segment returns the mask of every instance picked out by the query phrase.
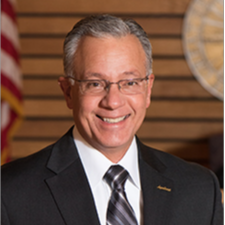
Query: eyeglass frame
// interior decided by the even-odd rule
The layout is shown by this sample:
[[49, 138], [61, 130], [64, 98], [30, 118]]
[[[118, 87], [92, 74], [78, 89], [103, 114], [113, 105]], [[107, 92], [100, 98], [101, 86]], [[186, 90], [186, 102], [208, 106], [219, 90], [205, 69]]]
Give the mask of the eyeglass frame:
[[148, 81], [150, 75], [147, 75], [143, 78], [138, 78], [126, 79], [122, 79], [116, 82], [111, 82], [107, 80], [103, 79], [87, 79], [83, 80], [77, 79], [72, 76], [68, 75], [66, 75], [65, 78], [71, 79], [75, 81], [80, 83], [84, 82], [93, 81], [103, 81], [106, 85], [104, 89], [102, 90], [108, 91], [106, 90], [110, 90], [109, 89], [112, 84], [116, 84], [118, 85], [118, 89], [121, 90], [121, 86], [118, 84], [121, 83], [123, 81], [141, 81], [141, 82], [145, 80], [146, 81]]

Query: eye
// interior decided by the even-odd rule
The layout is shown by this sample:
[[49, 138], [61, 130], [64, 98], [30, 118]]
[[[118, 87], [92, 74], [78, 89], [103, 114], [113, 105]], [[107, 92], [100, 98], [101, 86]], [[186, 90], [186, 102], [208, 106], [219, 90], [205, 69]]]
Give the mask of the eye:
[[134, 86], [138, 85], [138, 82], [135, 80], [130, 80], [126, 82], [126, 86]]
[[99, 88], [100, 86], [100, 89], [103, 85], [101, 81], [93, 80], [91, 80], [87, 82], [86, 87], [89, 88]]
[[89, 84], [91, 85], [89, 86], [97, 87], [101, 84], [98, 82], [93, 82]]

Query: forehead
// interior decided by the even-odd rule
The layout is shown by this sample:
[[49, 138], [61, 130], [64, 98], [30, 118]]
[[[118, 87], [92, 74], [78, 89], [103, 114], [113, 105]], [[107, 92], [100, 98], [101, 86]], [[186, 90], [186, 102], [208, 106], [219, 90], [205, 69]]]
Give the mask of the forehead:
[[87, 36], [81, 39], [75, 55], [74, 64], [75, 62], [75, 73], [81, 76], [85, 76], [91, 73], [97, 73], [105, 75], [119, 74], [128, 73], [131, 71], [136, 71], [141, 74], [146, 72], [145, 71], [146, 60], [145, 53], [141, 44], [137, 37], [133, 35], [127, 35], [123, 37], [117, 37], [107, 36], [102, 38], [98, 38]]

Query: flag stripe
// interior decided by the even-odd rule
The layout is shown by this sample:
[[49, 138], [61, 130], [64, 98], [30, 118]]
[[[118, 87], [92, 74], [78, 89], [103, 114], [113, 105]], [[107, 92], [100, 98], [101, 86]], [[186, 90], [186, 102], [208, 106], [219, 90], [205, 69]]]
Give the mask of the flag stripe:
[[22, 87], [21, 74], [19, 58], [19, 42], [17, 25], [16, 20], [16, 14], [14, 11], [14, 0], [2, 0], [1, 3], [1, 110], [1, 157], [2, 155], [1, 162], [2, 164], [8, 162], [10, 159], [10, 142], [12, 138], [15, 131], [20, 123], [23, 114], [22, 109], [22, 95], [21, 91]]
[[9, 1], [5, 1], [3, 0], [1, 5], [2, 9], [2, 12], [5, 12], [14, 22], [15, 24], [16, 22], [16, 14], [15, 14], [13, 5], [12, 4], [11, 5]]
[[12, 43], [17, 50], [19, 50], [19, 45], [18, 34], [18, 30], [16, 24], [5, 12], [2, 12], [1, 15], [1, 33], [7, 37]]
[[11, 55], [18, 65], [19, 65], [19, 56], [18, 52], [14, 47], [10, 41], [3, 35], [1, 33], [1, 49], [5, 51], [7, 54]]
[[[9, 117], [8, 123], [4, 128], [3, 130], [1, 126], [1, 135], [2, 139], [1, 144], [1, 150], [8, 141], [9, 136], [10, 137], [9, 133], [10, 133], [13, 126], [18, 116], [17, 115], [15, 112], [16, 111], [10, 110], [8, 111], [6, 112], [8, 113], [10, 114], [8, 115]], [[5, 112], [3, 112], [1, 113], [7, 113]], [[6, 103], [7, 105], [7, 102]], [[1, 104], [2, 106], [2, 103]]]
[[1, 90], [1, 98], [6, 100], [8, 101], [10, 106], [12, 110], [16, 111], [18, 114], [18, 116], [22, 116], [23, 114], [22, 101], [20, 101], [8, 90], [4, 87], [2, 85]]
[[[15, 98], [18, 98], [18, 101], [22, 101], [22, 96], [21, 92], [8, 77], [3, 74], [5, 73], [1, 73], [1, 85], [4, 86], [5, 89], [7, 89], [12, 92], [13, 95], [17, 97]], [[4, 94], [3, 92], [2, 94]]]
[[10, 148], [9, 144], [13, 134], [15, 133], [16, 129], [18, 129], [19, 125], [21, 124], [21, 120], [16, 113], [12, 110], [10, 110], [10, 119], [8, 124], [3, 131], [1, 128], [1, 164], [2, 164], [9, 161], [10, 159]]
[[3, 74], [10, 79], [15, 86], [19, 89], [23, 88], [22, 87], [21, 77], [20, 68], [19, 66], [13, 58], [3, 50], [1, 52], [1, 69]]

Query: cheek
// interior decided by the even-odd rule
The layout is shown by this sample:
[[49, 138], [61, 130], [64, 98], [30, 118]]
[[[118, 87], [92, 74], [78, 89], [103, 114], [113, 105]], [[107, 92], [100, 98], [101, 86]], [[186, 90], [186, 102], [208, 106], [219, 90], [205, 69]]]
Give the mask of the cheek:
[[92, 97], [80, 96], [78, 94], [77, 98], [74, 99], [74, 104], [73, 111], [74, 117], [76, 117], [78, 119], [82, 119], [90, 117], [90, 116], [95, 109], [96, 109], [98, 105], [98, 101], [97, 99]]
[[141, 115], [144, 113], [145, 113], [147, 107], [149, 100], [148, 102], [147, 94], [142, 94], [144, 95], [137, 95], [134, 97], [131, 96], [130, 100], [129, 98], [129, 104], [133, 109], [136, 113], [136, 114]]

